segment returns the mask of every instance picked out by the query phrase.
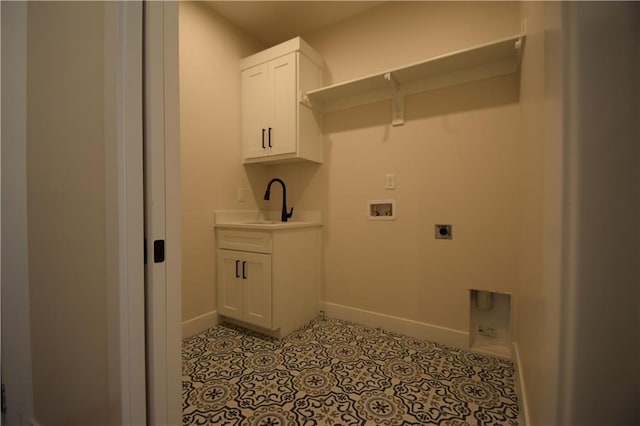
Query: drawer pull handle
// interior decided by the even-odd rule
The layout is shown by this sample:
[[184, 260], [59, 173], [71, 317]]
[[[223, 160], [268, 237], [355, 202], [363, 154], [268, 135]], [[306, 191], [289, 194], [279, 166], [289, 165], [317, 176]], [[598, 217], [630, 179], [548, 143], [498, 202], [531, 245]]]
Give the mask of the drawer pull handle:
[[265, 130], [263, 127], [262, 132], [262, 148], [265, 149]]
[[238, 268], [239, 264], [239, 260], [236, 260], [235, 263], [235, 277], [238, 278], [240, 277]]
[[243, 261], [242, 264], [242, 278], [245, 279], [247, 278], [246, 273], [246, 261]]
[[272, 146], [271, 141], [271, 132], [272, 128], [270, 126], [268, 129], [268, 145], [271, 149]]

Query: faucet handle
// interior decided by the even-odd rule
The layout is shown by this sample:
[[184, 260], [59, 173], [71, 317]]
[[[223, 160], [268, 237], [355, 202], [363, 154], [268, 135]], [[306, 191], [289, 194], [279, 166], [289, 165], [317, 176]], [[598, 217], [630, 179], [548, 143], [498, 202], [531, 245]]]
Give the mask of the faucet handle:
[[293, 214], [293, 209], [295, 208], [291, 207], [290, 212], [286, 213], [286, 217], [289, 218], [291, 218]]

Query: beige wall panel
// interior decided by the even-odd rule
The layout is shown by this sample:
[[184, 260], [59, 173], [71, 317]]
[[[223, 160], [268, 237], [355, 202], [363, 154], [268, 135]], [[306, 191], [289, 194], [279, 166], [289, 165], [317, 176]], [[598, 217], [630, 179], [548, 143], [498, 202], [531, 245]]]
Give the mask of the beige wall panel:
[[[182, 242], [183, 246], [182, 307], [183, 320], [188, 320], [210, 312], [216, 309], [213, 215], [214, 209], [256, 209], [255, 197], [262, 198], [262, 193], [254, 194], [248, 175], [253, 177], [262, 184], [262, 169], [256, 168], [246, 171], [241, 164], [240, 117], [240, 77], [239, 60], [259, 50], [263, 47], [233, 27], [204, 4], [193, 2], [180, 2], [180, 108], [182, 191]], [[241, 187], [246, 189], [246, 203], [236, 203], [236, 190]]]
[[544, 290], [543, 267], [543, 164], [545, 129], [545, 64], [544, 5], [536, 3], [522, 3], [522, 15], [527, 21], [527, 43], [522, 65], [521, 101], [522, 143], [520, 151], [520, 192], [519, 287], [517, 328], [518, 332], [518, 345], [528, 400], [527, 404], [531, 407], [530, 420], [535, 424], [554, 424], [557, 393], [555, 384], [550, 379], [557, 375], [557, 346], [548, 348], [548, 336], [558, 334], [559, 320], [557, 314], [552, 315], [550, 302], [558, 303], [558, 294], [551, 301]]
[[325, 84], [333, 84], [404, 65], [515, 34], [521, 32], [518, 2], [465, 2], [391, 1], [351, 18], [337, 23], [332, 26], [310, 34], [302, 34], [306, 41], [323, 56], [326, 64]]
[[31, 304], [31, 333], [33, 368], [34, 416], [43, 425], [72, 425], [107, 424], [108, 400], [107, 335], [105, 259], [105, 178], [104, 113], [104, 42], [103, 38], [104, 6], [100, 3], [33, 3], [28, 4], [27, 152], [29, 268]]
[[[270, 169], [271, 174], [283, 178], [290, 188], [289, 199], [294, 207], [307, 210], [320, 208], [323, 212], [324, 274], [323, 299], [330, 302], [462, 330], [468, 329], [468, 288], [477, 288], [513, 292], [517, 289], [518, 197], [519, 108], [517, 78], [503, 77], [406, 97], [405, 126], [391, 128], [391, 102], [381, 102], [325, 115], [324, 165], [277, 166]], [[517, 33], [520, 29], [519, 6], [514, 3], [399, 3], [391, 2], [318, 32], [302, 36], [324, 56], [327, 66], [326, 83], [336, 83]], [[367, 199], [396, 199], [397, 220], [388, 222], [368, 221], [365, 214]], [[454, 240], [437, 242], [433, 236], [435, 223], [451, 223], [454, 227]], [[397, 190], [384, 190], [384, 175], [396, 174]], [[270, 208], [277, 209], [279, 201], [273, 201]]]

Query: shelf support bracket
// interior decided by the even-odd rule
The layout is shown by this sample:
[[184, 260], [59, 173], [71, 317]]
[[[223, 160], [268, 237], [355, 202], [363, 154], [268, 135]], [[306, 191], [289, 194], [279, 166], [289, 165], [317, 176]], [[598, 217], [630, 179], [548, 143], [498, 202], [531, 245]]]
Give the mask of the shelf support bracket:
[[400, 86], [399, 84], [393, 75], [389, 72], [388, 72], [384, 74], [384, 77], [393, 89], [393, 90], [397, 92], [399, 90]]
[[392, 98], [392, 126], [399, 126], [404, 124], [404, 96], [403, 96], [396, 92]]
[[400, 92], [400, 86], [394, 76], [390, 72], [384, 74], [384, 78], [388, 81], [393, 91], [392, 98], [392, 126], [399, 126], [404, 124], [404, 96]]
[[313, 106], [306, 92], [298, 91], [298, 102], [310, 108], [313, 108]]

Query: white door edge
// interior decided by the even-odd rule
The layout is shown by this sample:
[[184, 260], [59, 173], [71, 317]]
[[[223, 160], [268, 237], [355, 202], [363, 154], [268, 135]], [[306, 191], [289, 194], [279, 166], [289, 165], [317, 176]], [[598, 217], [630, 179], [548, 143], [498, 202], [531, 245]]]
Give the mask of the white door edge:
[[[180, 424], [182, 416], [181, 399], [181, 293], [180, 184], [178, 60], [178, 6], [176, 2], [145, 2], [145, 134], [145, 195], [146, 201], [145, 224], [147, 243], [146, 292], [147, 330], [147, 423], [155, 425], [169, 425]], [[162, 262], [154, 260], [154, 241], [164, 241], [165, 258]]]
[[142, 81], [142, 31], [143, 25], [142, 2], [105, 2], [105, 123], [107, 186], [107, 217], [118, 218], [107, 223], [107, 254], [109, 347], [109, 388], [110, 406], [116, 406], [110, 413], [111, 419], [115, 424], [144, 425], [146, 421], [145, 362], [144, 272], [142, 242], [144, 233], [143, 198]]

